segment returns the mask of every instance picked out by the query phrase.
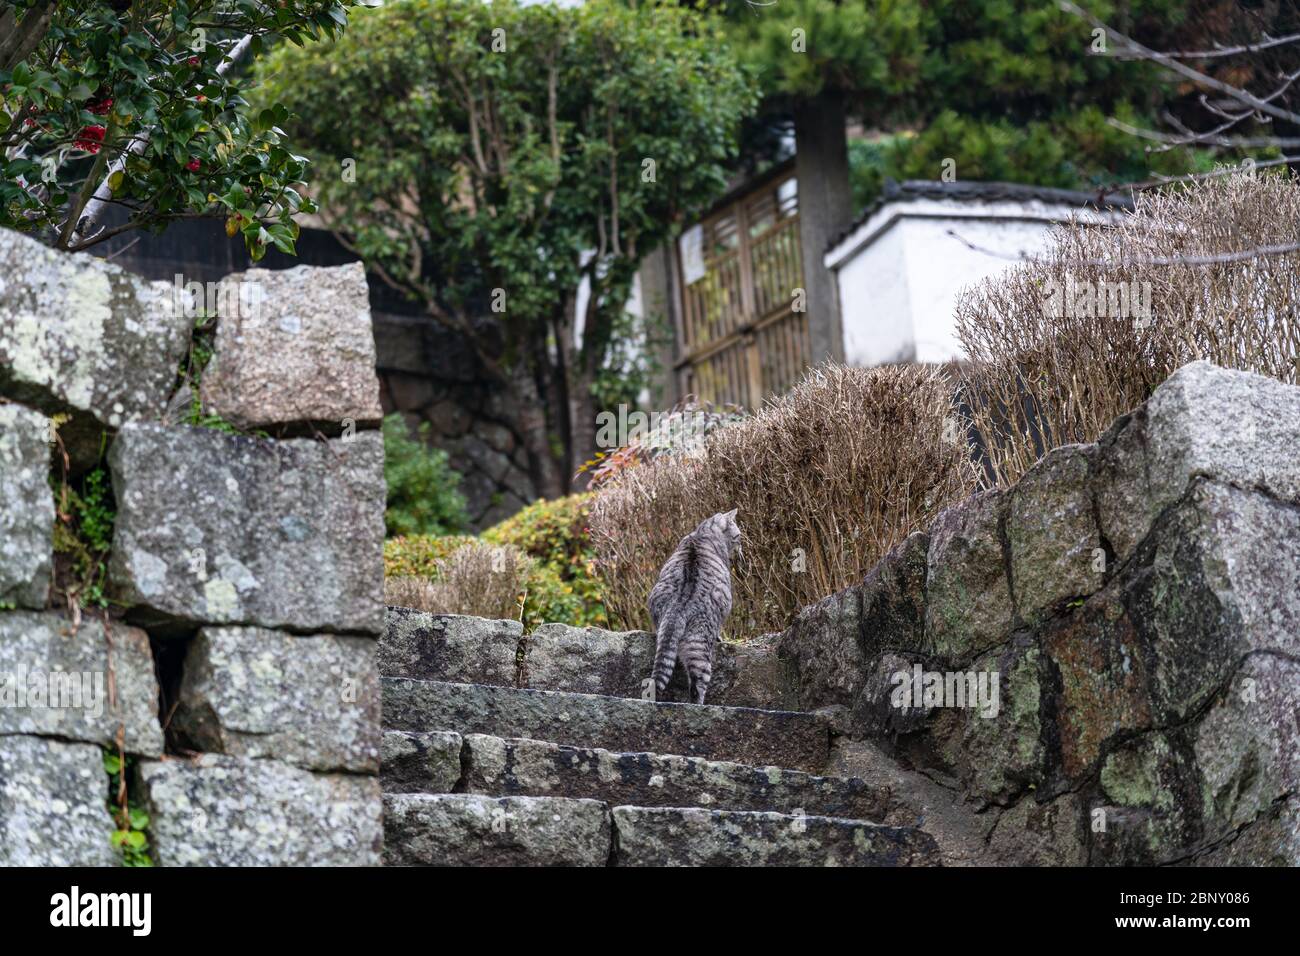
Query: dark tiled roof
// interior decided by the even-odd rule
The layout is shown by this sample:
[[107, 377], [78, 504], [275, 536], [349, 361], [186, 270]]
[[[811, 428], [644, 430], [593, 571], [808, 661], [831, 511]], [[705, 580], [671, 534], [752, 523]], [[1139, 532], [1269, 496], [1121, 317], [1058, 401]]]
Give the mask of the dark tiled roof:
[[826, 251], [833, 249], [889, 202], [905, 202], [920, 199], [938, 199], [968, 202], [990, 202], [1003, 201], [1026, 202], [1035, 201], [1102, 210], [1131, 210], [1135, 207], [1131, 197], [1123, 188], [1113, 192], [1072, 190], [1004, 182], [982, 182], [974, 181], [946, 182], [926, 180], [909, 180], [901, 183], [886, 178], [882, 195], [864, 210], [852, 223], [831, 241]]

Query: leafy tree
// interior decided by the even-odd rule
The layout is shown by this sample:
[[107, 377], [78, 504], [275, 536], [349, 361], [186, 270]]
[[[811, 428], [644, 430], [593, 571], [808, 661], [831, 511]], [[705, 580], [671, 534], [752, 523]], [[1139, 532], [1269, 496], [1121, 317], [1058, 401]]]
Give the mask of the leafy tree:
[[[778, 0], [777, 4], [747, 8], [729, 5], [731, 33], [760, 71], [769, 111], [794, 114], [797, 132], [800, 118], [818, 110], [841, 109], [873, 128], [910, 133], [894, 138], [881, 149], [857, 149], [866, 169], [855, 183], [855, 201], [868, 201], [884, 176], [938, 179], [951, 158], [957, 179], [1002, 179], [1057, 186], [1080, 186], [1146, 178], [1151, 172], [1180, 173], [1204, 164], [1203, 158], [1184, 148], [1149, 155], [1143, 142], [1107, 123], [1112, 116], [1133, 121], [1151, 114], [1177, 94], [1149, 64], [1102, 55], [1088, 24], [1043, 0]], [[1194, 0], [1098, 0], [1089, 4], [1100, 17], [1114, 16], [1156, 47], [1197, 33], [1185, 20]], [[804, 52], [795, 50], [801, 29]], [[847, 161], [839, 174], [848, 177]]]
[[[199, 216], [224, 216], [230, 236], [241, 232], [255, 260], [271, 244], [291, 254], [298, 231], [292, 215], [315, 208], [293, 188], [305, 177], [306, 161], [285, 147], [281, 127], [287, 114], [273, 104], [248, 117], [233, 68], [243, 55], [257, 56], [275, 38], [296, 43], [340, 35], [354, 0], [8, 0], [0, 14], [0, 226], [38, 233], [62, 249], [81, 250], [132, 228], [162, 228], [168, 221]], [[127, 210], [125, 222], [105, 228], [100, 221], [109, 204]]]
[[735, 128], [756, 100], [747, 76], [722, 41], [715, 22], [681, 8], [653, 3], [634, 8], [614, 0], [592, 0], [576, 8], [467, 0], [407, 0], [360, 14], [343, 38], [332, 45], [278, 50], [259, 70], [265, 96], [283, 101], [297, 116], [286, 127], [328, 174], [315, 184], [324, 218], [384, 281], [419, 302], [432, 318], [469, 340], [486, 374], [510, 391], [518, 408], [514, 429], [525, 444], [539, 489], [549, 498], [563, 493], [575, 468], [595, 451], [595, 382], [606, 364], [640, 258], [669, 235], [675, 223], [716, 197], [725, 188], [726, 162], [735, 154]]

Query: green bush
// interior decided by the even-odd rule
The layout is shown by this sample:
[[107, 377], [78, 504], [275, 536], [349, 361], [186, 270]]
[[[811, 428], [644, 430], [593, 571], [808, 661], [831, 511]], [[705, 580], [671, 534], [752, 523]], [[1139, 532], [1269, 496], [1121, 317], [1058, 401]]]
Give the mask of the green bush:
[[384, 545], [385, 578], [414, 577], [431, 580], [437, 577], [437, 563], [464, 545], [476, 541], [472, 535], [411, 535], [388, 538]]
[[441, 535], [461, 530], [468, 524], [465, 501], [458, 489], [460, 475], [448, 466], [446, 452], [427, 446], [429, 423], [425, 422], [419, 426], [416, 439], [412, 439], [400, 414], [394, 413], [384, 418], [385, 472], [387, 487], [386, 529], [388, 536], [411, 535]]
[[[529, 565], [520, 584], [524, 595], [523, 623], [528, 631], [543, 623], [563, 623], [576, 626], [603, 625], [605, 621], [603, 605], [596, 603], [598, 614], [594, 613], [590, 603], [570, 581], [565, 580], [556, 567], [530, 555]], [[385, 578], [391, 581], [413, 578], [434, 582], [440, 580], [440, 563], [467, 546], [479, 543], [480, 539], [463, 535], [415, 535], [392, 538], [385, 542]], [[448, 608], [416, 608], [441, 613], [474, 613], [469, 597], [459, 611]], [[499, 546], [505, 542], [487, 542]]]
[[483, 532], [482, 538], [489, 543], [514, 545], [554, 573], [558, 589], [552, 587], [549, 582], [541, 582], [549, 603], [565, 617], [549, 617], [548, 621], [566, 623], [577, 626], [609, 626], [600, 579], [596, 576], [594, 564], [595, 555], [587, 525], [592, 494], [577, 494], [558, 499], [535, 502], [504, 521]]

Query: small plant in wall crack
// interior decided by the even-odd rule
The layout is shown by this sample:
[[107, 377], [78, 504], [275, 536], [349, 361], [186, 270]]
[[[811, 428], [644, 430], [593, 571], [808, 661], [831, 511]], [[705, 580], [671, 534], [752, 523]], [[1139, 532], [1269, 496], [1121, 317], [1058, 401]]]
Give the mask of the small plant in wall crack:
[[201, 379], [215, 352], [216, 331], [218, 318], [214, 313], [201, 311], [195, 317], [188, 351], [182, 359], [178, 372], [176, 390], [188, 394], [188, 402], [180, 413], [179, 420], [181, 424], [214, 429], [230, 434], [248, 435], [265, 438], [270, 436], [264, 431], [245, 431], [217, 414], [205, 410], [201, 399], [200, 388]]
[[101, 447], [99, 464], [79, 476], [69, 477], [69, 459], [59, 440], [58, 453], [62, 467], [51, 479], [56, 501], [56, 522], [54, 530], [54, 547], [56, 558], [56, 588], [63, 596], [76, 617], [82, 608], [108, 609], [110, 602], [107, 585], [107, 568], [116, 514], [116, 505], [109, 473], [103, 459], [105, 439]]
[[122, 853], [123, 865], [131, 867], [153, 867], [147, 830], [150, 821], [147, 812], [130, 803], [127, 785], [134, 758], [105, 750], [103, 756], [104, 769], [109, 778], [109, 795], [107, 806], [114, 819], [115, 827], [110, 836], [111, 844]]

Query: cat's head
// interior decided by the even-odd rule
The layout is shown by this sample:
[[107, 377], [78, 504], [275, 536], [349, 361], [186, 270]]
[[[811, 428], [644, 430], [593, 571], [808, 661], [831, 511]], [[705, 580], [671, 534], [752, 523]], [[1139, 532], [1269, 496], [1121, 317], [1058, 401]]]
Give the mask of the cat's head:
[[741, 542], [741, 532], [736, 520], [737, 508], [728, 512], [715, 514], [704, 522], [711, 532], [721, 535], [726, 542], [729, 554], [739, 550]]

